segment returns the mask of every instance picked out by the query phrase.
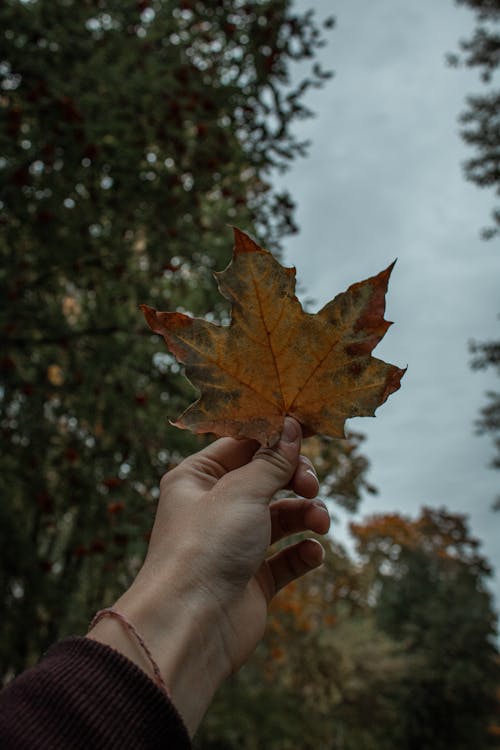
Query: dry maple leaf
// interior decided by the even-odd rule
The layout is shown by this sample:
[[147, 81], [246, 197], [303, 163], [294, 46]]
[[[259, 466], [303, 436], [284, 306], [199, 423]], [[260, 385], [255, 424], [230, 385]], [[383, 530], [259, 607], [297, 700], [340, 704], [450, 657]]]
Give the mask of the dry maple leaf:
[[258, 246], [249, 236], [235, 228], [235, 247], [232, 261], [223, 272], [215, 274], [221, 294], [232, 303], [232, 320], [230, 326], [221, 326], [177, 312], [159, 312], [144, 304], [141, 308], [151, 329], [163, 336], [172, 354], [186, 366], [186, 375], [202, 396], [184, 412], [174, 424], [196, 432], [255, 439], [262, 444], [273, 445], [280, 436], [285, 415], [289, 415], [300, 421], [305, 435], [320, 434], [343, 438], [345, 419], [357, 416], [374, 416], [374, 410], [398, 389], [405, 370], [372, 357], [371, 353], [392, 323], [384, 320], [386, 290], [393, 264], [376, 276], [351, 286], [314, 314], [305, 313], [295, 294], [295, 268], [285, 268], [267, 251]]

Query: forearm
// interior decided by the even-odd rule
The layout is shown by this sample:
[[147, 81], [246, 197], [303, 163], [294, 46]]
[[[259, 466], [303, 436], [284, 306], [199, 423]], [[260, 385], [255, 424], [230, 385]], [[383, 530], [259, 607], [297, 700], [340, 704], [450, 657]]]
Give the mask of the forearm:
[[[147, 645], [159, 669], [168, 694], [181, 716], [191, 736], [193, 736], [215, 693], [220, 684], [230, 671], [213, 615], [200, 599], [194, 600], [192, 595], [185, 597], [167, 586], [158, 595], [139, 577], [129, 590], [117, 601], [113, 608], [122, 614], [132, 623]], [[154, 680], [153, 669], [145, 652], [136, 638], [123, 623], [112, 617], [104, 617], [92, 628], [87, 637], [110, 646], [133, 662]]]
[[[271, 503], [274, 493], [289, 485], [298, 494], [313, 498], [318, 493], [318, 484], [309, 462], [300, 460], [300, 425], [289, 418], [282, 439], [274, 449], [257, 450], [253, 442], [222, 438], [163, 476], [157, 513], [145, 562], [130, 589], [114, 605], [135, 627], [153, 656], [169, 694], [193, 736], [220, 683], [244, 664], [264, 634], [269, 603], [277, 590], [321, 564], [323, 549], [313, 540], [299, 541], [267, 557], [270, 545], [290, 535], [309, 529], [318, 533], [326, 533], [330, 522], [326, 509], [307, 499], [285, 498]], [[89, 636], [118, 650], [153, 678], [152, 667], [136, 639], [120, 622], [106, 618], [93, 628]]]

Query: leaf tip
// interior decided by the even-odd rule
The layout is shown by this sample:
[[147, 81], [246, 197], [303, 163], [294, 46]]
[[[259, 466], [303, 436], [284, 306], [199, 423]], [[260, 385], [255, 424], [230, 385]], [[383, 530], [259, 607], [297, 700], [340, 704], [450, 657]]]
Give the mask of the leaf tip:
[[392, 393], [396, 392], [401, 386], [401, 381], [407, 371], [408, 367], [403, 368], [399, 368], [396, 366], [394, 366], [391, 373], [387, 376], [386, 386], [382, 395], [380, 404], [384, 403]]
[[234, 226], [233, 225], [234, 243], [234, 250], [233, 252], [235, 257], [245, 253], [257, 253], [266, 254], [269, 252], [264, 249], [253, 239], [249, 233], [245, 232]]
[[157, 317], [157, 311], [153, 308], [145, 304], [140, 304], [139, 307], [143, 314], [145, 318], [147, 323], [152, 330], [156, 332], [155, 330]]
[[378, 276], [381, 280], [382, 278], [385, 283], [386, 289], [393, 270], [395, 266], [398, 259], [396, 258], [393, 262], [388, 265]]

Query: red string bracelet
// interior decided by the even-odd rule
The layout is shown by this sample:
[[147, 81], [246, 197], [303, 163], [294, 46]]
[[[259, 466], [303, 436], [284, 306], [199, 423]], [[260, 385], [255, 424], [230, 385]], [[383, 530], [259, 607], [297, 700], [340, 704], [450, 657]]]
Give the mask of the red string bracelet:
[[128, 630], [133, 633], [148, 659], [152, 667], [155, 679], [154, 680], [155, 684], [169, 697], [168, 691], [165, 684], [158, 666], [145, 642], [135, 627], [123, 614], [112, 608], [106, 608], [97, 612], [93, 618], [89, 626], [89, 632], [104, 616], [110, 616], [118, 620], [125, 625]]

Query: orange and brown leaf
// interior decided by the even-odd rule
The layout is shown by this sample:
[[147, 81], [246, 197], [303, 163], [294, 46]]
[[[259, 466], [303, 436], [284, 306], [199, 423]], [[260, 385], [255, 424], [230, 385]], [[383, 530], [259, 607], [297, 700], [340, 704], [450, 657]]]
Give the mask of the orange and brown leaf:
[[184, 412], [175, 424], [195, 432], [256, 439], [262, 444], [273, 445], [279, 437], [285, 416], [290, 415], [301, 423], [304, 433], [343, 437], [345, 420], [357, 416], [370, 416], [399, 386], [404, 370], [370, 356], [390, 325], [384, 318], [386, 290], [393, 265], [378, 275], [351, 286], [313, 315], [305, 312], [295, 294], [295, 268], [285, 268], [267, 251], [257, 245], [248, 235], [235, 228], [235, 244], [232, 262], [223, 272], [216, 274], [220, 291], [233, 306], [230, 326], [221, 326], [177, 312], [159, 312], [146, 305], [141, 306], [150, 328], [163, 336], [172, 354], [186, 366], [186, 375], [202, 396]]

